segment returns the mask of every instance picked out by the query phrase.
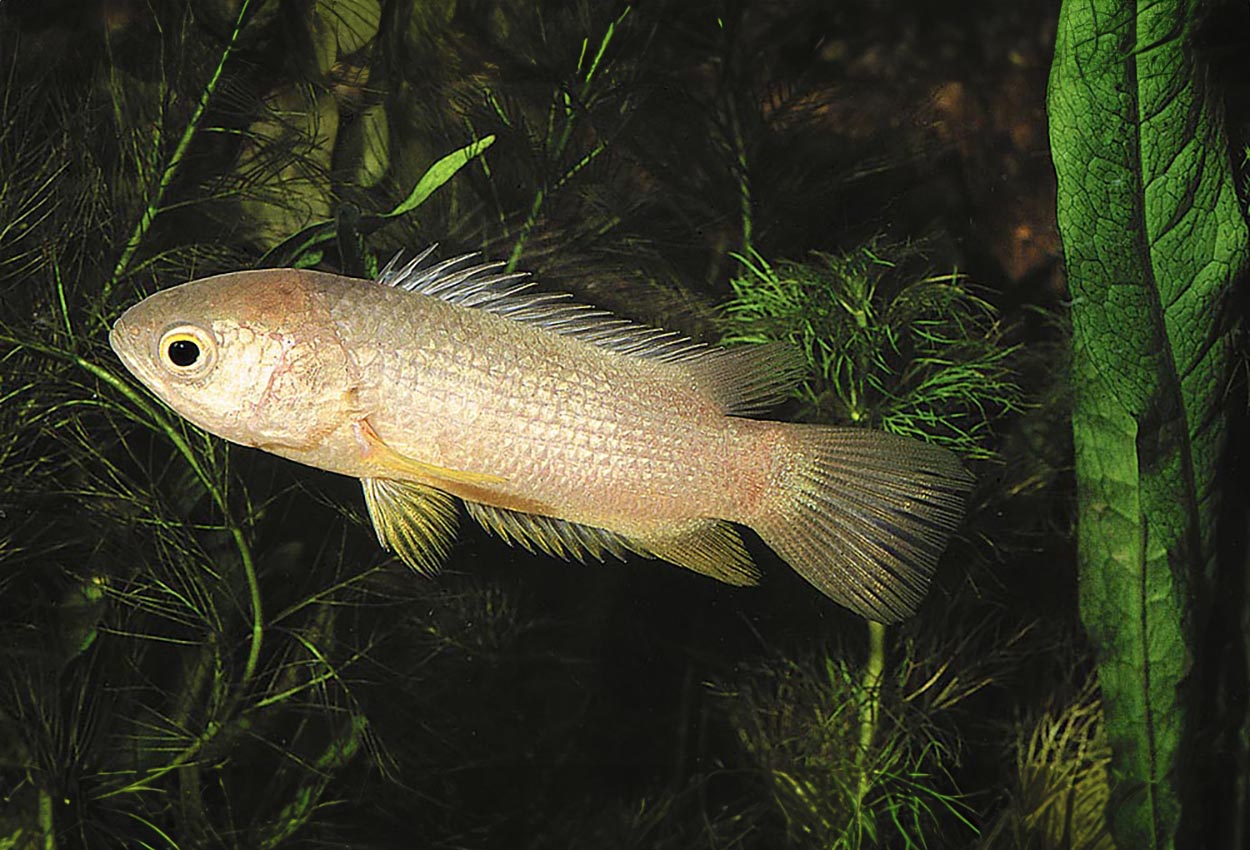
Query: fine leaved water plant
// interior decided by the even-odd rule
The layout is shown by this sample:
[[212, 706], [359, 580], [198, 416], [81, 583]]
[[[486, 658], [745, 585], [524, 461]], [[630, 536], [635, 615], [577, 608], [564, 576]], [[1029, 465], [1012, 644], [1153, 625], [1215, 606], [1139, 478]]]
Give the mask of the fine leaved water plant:
[[1014, 850], [1021, 847], [1036, 850], [1116, 850], [1104, 812], [1111, 792], [1108, 771], [1110, 752], [1096, 680], [1092, 678], [1065, 703], [1041, 713], [1031, 724], [1019, 724], [1014, 749], [1015, 775], [1008, 791], [1008, 803], [996, 821], [987, 828], [978, 846], [982, 850]]
[[1022, 401], [1012, 365], [1013, 346], [1007, 342], [997, 313], [959, 273], [934, 276], [914, 273], [913, 250], [866, 247], [844, 256], [818, 255], [809, 261], [771, 263], [758, 254], [743, 259], [743, 271], [730, 281], [734, 296], [725, 306], [725, 344], [746, 344], [780, 340], [799, 346], [809, 365], [809, 378], [797, 389], [806, 417], [873, 427], [941, 444], [968, 458], [992, 458], [991, 426], [997, 417], [1019, 410]]
[[[927, 725], [923, 715], [903, 701], [882, 702], [878, 683], [866, 683], [860, 672], [845, 660], [828, 656], [808, 661], [776, 658], [749, 673], [732, 693], [730, 716], [743, 748], [757, 765], [792, 844], [839, 850], [857, 850], [874, 847], [918, 848], [955, 840], [956, 831], [972, 830], [967, 804], [960, 800], [948, 772], [956, 757], [951, 745]], [[875, 713], [876, 725], [871, 742], [862, 740], [862, 719], [866, 712]], [[892, 690], [902, 683], [890, 681]]]
[[[323, 531], [288, 539], [274, 519], [295, 510], [291, 485], [175, 416], [122, 375], [104, 334], [120, 307], [137, 300], [158, 271], [183, 279], [238, 246], [213, 246], [185, 222], [213, 205], [246, 199], [244, 191], [213, 174], [210, 139], [229, 134], [223, 93], [238, 85], [228, 69], [261, 19], [247, 0], [238, 6], [214, 55], [186, 47], [196, 39], [192, 20], [169, 9], [151, 11], [162, 59], [138, 73], [107, 49], [87, 63], [103, 82], [86, 90], [32, 73], [32, 57], [20, 50], [5, 55], [7, 77], [37, 82], [6, 87], [0, 100], [6, 115], [0, 135], [0, 433], [0, 560], [4, 561], [1, 639], [6, 657], [0, 688], [0, 764], [5, 800], [0, 846], [281, 846], [323, 818], [336, 780], [364, 756], [382, 774], [390, 761], [359, 701], [357, 673], [390, 630], [406, 628], [393, 613], [413, 598], [371, 587], [386, 561], [370, 543], [354, 550], [344, 524], [313, 523]], [[411, 213], [489, 145], [485, 138], [436, 161], [404, 199], [377, 217], [387, 221]], [[273, 164], [290, 161], [287, 141], [255, 135], [251, 143]], [[298, 242], [300, 260], [322, 245]]]
[[[782, 341], [799, 347], [809, 364], [809, 378], [796, 389], [803, 417], [879, 428], [942, 444], [967, 458], [992, 458], [991, 428], [996, 420], [1021, 408], [1022, 399], [1013, 368], [1014, 347], [1007, 342], [995, 311], [959, 274], [935, 276], [916, 273], [911, 251], [867, 246], [846, 256], [818, 255], [806, 262], [771, 263], [757, 253], [742, 259], [742, 272], [730, 282], [735, 296], [725, 305], [724, 342], [743, 345]], [[845, 663], [829, 659], [817, 693], [808, 693], [799, 705], [815, 715], [808, 737], [758, 725], [744, 738], [747, 747], [772, 779], [778, 804], [793, 828], [826, 846], [854, 848], [887, 845], [922, 846], [939, 819], [938, 810], [959, 817], [960, 803], [943, 787], [946, 751], [939, 739], [926, 736], [923, 711], [904, 713], [891, 679], [908, 667], [886, 670], [887, 638], [884, 625], [868, 623], [868, 654], [862, 669], [853, 674]], [[794, 766], [778, 766], [777, 754], [812, 745], [814, 752], [785, 756], [820, 777], [794, 775]], [[765, 716], [782, 710], [756, 707]], [[837, 738], [821, 743], [821, 734]]]
[[[1064, 0], [1048, 95], [1051, 149], [1058, 180], [1058, 215], [1072, 305], [1073, 428], [1077, 487], [1081, 618], [1095, 650], [1110, 751], [1111, 796], [1106, 809], [1117, 846], [1152, 850], [1201, 844], [1195, 792], [1208, 729], [1242, 718], [1200, 719], [1208, 705], [1194, 664], [1220, 564], [1216, 548], [1227, 418], [1223, 406], [1230, 380], [1234, 337], [1227, 310], [1230, 292], [1247, 265], [1247, 230], [1224, 130], [1220, 82], [1205, 63], [1201, 32], [1207, 6], [1183, 0]], [[1234, 809], [1221, 811], [1221, 819], [1245, 818]]]

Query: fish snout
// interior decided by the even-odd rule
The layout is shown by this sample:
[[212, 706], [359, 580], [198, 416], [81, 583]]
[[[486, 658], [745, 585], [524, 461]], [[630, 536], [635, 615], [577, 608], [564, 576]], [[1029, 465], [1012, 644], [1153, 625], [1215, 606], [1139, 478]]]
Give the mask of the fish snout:
[[114, 324], [110, 330], [108, 336], [109, 344], [113, 351], [120, 356], [119, 346], [122, 335], [121, 326], [123, 322], [119, 319]]
[[117, 355], [124, 359], [133, 351], [138, 342], [136, 328], [123, 316], [116, 320], [109, 332], [108, 337], [110, 346]]
[[108, 335], [109, 345], [117, 356], [131, 373], [139, 377], [142, 373], [141, 362], [147, 347], [143, 338], [143, 329], [137, 326], [123, 315], [115, 322]]

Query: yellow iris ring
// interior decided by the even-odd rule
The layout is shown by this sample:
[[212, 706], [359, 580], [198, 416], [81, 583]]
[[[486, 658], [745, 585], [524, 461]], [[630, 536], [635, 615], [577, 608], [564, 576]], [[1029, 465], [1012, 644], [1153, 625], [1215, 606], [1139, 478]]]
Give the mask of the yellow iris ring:
[[[177, 375], [192, 377], [197, 377], [206, 373], [214, 366], [216, 358], [216, 343], [212, 336], [200, 328], [193, 326], [179, 326], [166, 331], [161, 337], [158, 347], [159, 358], [162, 366]], [[186, 364], [178, 364], [171, 355], [171, 347], [178, 342], [189, 342], [195, 345], [198, 350], [198, 355], [193, 362]]]

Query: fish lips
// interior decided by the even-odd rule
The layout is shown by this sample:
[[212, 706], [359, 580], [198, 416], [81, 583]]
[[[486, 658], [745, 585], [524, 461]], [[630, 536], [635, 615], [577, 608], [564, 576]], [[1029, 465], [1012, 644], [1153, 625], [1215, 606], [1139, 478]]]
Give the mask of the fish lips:
[[150, 357], [142, 329], [127, 321], [128, 311], [114, 323], [108, 337], [110, 346], [126, 368], [136, 377], [145, 383], [149, 377], [150, 369], [144, 361]]

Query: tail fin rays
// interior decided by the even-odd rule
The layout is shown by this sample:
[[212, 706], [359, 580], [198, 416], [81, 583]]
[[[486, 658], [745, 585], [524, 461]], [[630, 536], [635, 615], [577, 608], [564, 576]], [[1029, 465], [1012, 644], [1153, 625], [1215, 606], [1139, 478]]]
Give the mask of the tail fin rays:
[[771, 509], [752, 523], [759, 536], [809, 582], [839, 603], [868, 618], [888, 623], [910, 616], [920, 603], [942, 552], [961, 519], [974, 480], [950, 451], [910, 439], [862, 429], [793, 425], [786, 434], [792, 450], [780, 474], [780, 491], [769, 501]]

